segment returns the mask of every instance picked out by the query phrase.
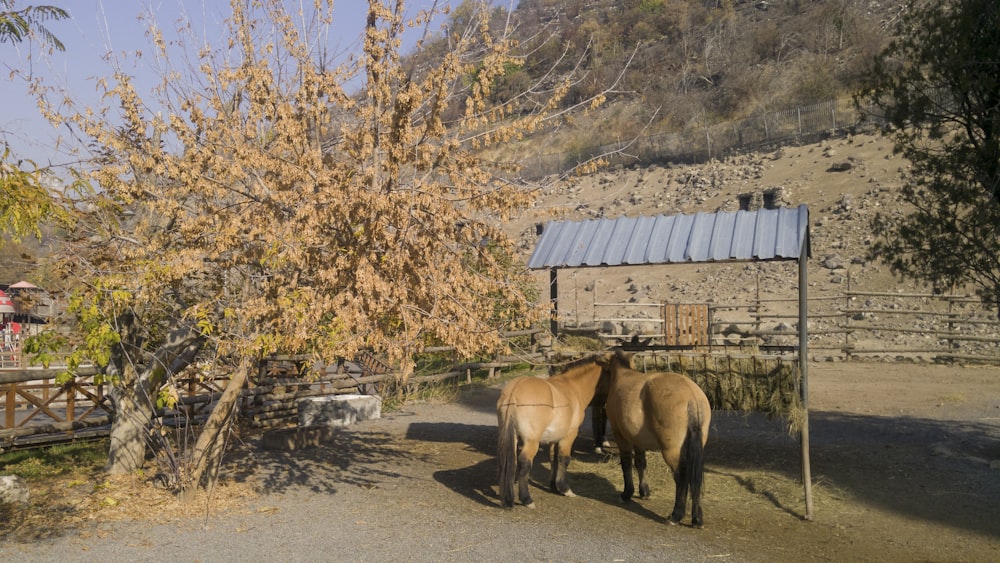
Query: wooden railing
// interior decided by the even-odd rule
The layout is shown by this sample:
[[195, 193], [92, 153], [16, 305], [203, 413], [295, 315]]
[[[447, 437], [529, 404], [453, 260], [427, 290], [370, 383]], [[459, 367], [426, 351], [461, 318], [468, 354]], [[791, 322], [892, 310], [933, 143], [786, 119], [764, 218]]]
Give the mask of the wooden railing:
[[[808, 299], [810, 351], [838, 354], [847, 360], [870, 357], [919, 357], [999, 364], [1000, 326], [996, 311], [975, 297], [926, 293], [847, 291], [838, 294]], [[602, 337], [613, 344], [649, 343], [648, 348], [752, 348], [765, 351], [797, 353], [797, 299], [793, 298], [753, 299], [737, 304], [716, 303], [700, 305], [652, 303], [595, 303], [594, 323], [598, 330], [606, 321], [620, 327], [657, 327], [637, 334], [603, 333]], [[597, 310], [619, 312], [618, 316], [598, 317]], [[657, 317], [649, 312], [657, 310], [662, 312]], [[638, 311], [635, 316], [628, 316], [628, 311]]]
[[[84, 367], [77, 371], [76, 377], [64, 385], [55, 384], [55, 379], [62, 369], [30, 369], [0, 370], [0, 448], [15, 445], [32, 445], [75, 438], [85, 431], [87, 435], [98, 435], [109, 431], [113, 409], [107, 384], [93, 382], [98, 370], [92, 367]], [[310, 365], [308, 356], [273, 356], [262, 362], [242, 393], [239, 414], [253, 427], [266, 427], [296, 421], [298, 401], [306, 397], [335, 394], [364, 393], [380, 394], [386, 384], [397, 379], [397, 374], [375, 354], [362, 354], [354, 361], [346, 361], [320, 368]], [[190, 377], [178, 380], [179, 397], [175, 408], [157, 410], [156, 416], [173, 424], [198, 423], [205, 418], [226, 387], [227, 377], [208, 378]], [[412, 377], [406, 382], [411, 387], [442, 380], [469, 378], [472, 370], [487, 369], [491, 375], [504, 366], [525, 361], [525, 357], [511, 357], [471, 363], [455, 363], [446, 372]], [[507, 337], [532, 336], [536, 331], [508, 332]]]

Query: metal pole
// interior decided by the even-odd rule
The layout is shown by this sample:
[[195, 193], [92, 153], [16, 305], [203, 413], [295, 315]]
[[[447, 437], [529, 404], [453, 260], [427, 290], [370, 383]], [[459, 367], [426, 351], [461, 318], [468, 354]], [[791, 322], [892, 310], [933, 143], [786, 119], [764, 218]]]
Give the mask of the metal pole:
[[553, 336], [558, 336], [558, 299], [557, 268], [550, 268], [550, 297], [551, 307], [550, 330]]
[[813, 507], [809, 445], [808, 384], [808, 314], [807, 289], [808, 285], [807, 264], [809, 241], [808, 229], [800, 251], [799, 264], [799, 365], [801, 380], [801, 398], [803, 413], [803, 419], [801, 431], [802, 467], [802, 478], [804, 486], [805, 502], [805, 520], [812, 520]]

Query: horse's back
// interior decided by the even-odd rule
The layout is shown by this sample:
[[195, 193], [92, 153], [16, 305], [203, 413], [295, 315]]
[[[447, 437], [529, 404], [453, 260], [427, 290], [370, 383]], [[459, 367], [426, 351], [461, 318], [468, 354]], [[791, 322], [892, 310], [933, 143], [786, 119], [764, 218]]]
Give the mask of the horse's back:
[[613, 430], [619, 438], [626, 438], [631, 442], [646, 442], [649, 436], [643, 436], [646, 425], [646, 416], [642, 398], [646, 386], [652, 374], [648, 374], [631, 370], [627, 370], [614, 379], [610, 388], [606, 406], [607, 413], [612, 425]]
[[668, 428], [680, 438], [686, 433], [690, 423], [697, 424], [702, 430], [702, 443], [706, 443], [711, 416], [711, 410], [709, 402], [703, 390], [691, 379], [683, 375], [670, 372], [662, 372], [649, 379], [646, 388], [646, 395], [643, 399], [647, 411], [661, 432], [667, 432]]
[[546, 442], [562, 439], [573, 425], [579, 426], [580, 421], [576, 421], [568, 398], [557, 387], [552, 385], [548, 380], [532, 376], [524, 376], [513, 380], [504, 386], [497, 404], [498, 421], [503, 422], [506, 417], [513, 416], [515, 426], [519, 435], [523, 438]]
[[669, 372], [644, 373], [632, 370], [628, 370], [613, 383], [608, 402], [608, 413], [614, 427], [635, 446], [643, 450], [671, 449], [679, 446], [687, 432], [689, 414], [694, 414], [703, 430], [703, 441], [706, 437], [710, 418], [710, 407], [704, 392], [689, 378], [680, 374]]

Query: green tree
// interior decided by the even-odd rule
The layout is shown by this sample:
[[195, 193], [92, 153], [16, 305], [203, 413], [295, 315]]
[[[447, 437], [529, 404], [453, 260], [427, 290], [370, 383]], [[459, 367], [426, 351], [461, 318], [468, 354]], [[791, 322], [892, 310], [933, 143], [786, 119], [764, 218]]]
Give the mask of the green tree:
[[0, 158], [0, 235], [0, 246], [8, 239], [19, 243], [24, 237], [33, 235], [41, 239], [40, 223], [56, 209], [54, 201], [42, 182], [42, 172], [29, 162], [30, 170], [26, 170], [12, 158], [11, 151], [7, 147]]
[[[49, 192], [42, 183], [44, 172], [31, 161], [16, 161], [9, 147], [4, 147], [0, 162], [0, 247], [9, 239], [18, 242], [24, 237], [32, 234], [40, 238], [39, 224], [57, 209]], [[50, 6], [31, 6], [15, 11], [13, 0], [0, 0], [0, 43], [19, 43], [35, 33], [46, 44], [61, 51], [65, 49], [60, 40], [46, 28], [43, 22], [68, 18], [66, 10]]]
[[8, 42], [19, 43], [33, 34], [40, 38], [44, 44], [61, 51], [65, 51], [65, 45], [42, 23], [51, 20], [61, 20], [69, 17], [69, 13], [60, 8], [46, 5], [36, 6], [29, 6], [19, 10], [14, 9], [14, 0], [0, 0], [0, 43]]
[[1000, 303], [1000, 179], [1000, 4], [994, 0], [934, 0], [910, 5], [895, 30], [895, 37], [878, 58], [870, 85], [856, 98], [862, 108], [870, 107], [884, 118], [885, 130], [894, 137], [895, 148], [911, 162], [902, 192], [907, 208], [885, 211], [873, 222], [877, 239], [869, 254], [886, 262], [893, 272], [941, 288], [972, 286], [987, 302]]

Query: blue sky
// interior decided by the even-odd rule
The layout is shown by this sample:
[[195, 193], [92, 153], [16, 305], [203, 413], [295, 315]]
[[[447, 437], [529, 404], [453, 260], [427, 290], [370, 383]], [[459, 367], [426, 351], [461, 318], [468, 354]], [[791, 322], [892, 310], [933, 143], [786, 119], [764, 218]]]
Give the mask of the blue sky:
[[[40, 115], [23, 78], [8, 79], [12, 72], [44, 78], [45, 83], [61, 87], [90, 107], [97, 103], [96, 79], [111, 76], [112, 68], [104, 59], [107, 53], [134, 53], [137, 49], [149, 53], [153, 51], [146, 37], [148, 14], [152, 13], [164, 33], [174, 29], [177, 19], [185, 14], [194, 24], [194, 32], [209, 39], [215, 45], [223, 30], [222, 23], [229, 13], [229, 0], [17, 0], [15, 9], [41, 4], [61, 7], [70, 13], [70, 19], [46, 22], [46, 26], [64, 43], [66, 51], [47, 54], [36, 45], [0, 43], [0, 151], [6, 143], [18, 158], [32, 159], [40, 166], [68, 164], [69, 157], [54, 149], [60, 136]], [[329, 35], [327, 47], [330, 53], [357, 52], [368, 5], [367, 0], [334, 0], [334, 30]], [[131, 55], [125, 65], [142, 89], [155, 83], [156, 72], [141, 60], [134, 65]], [[433, 4], [435, 0], [412, 0], [406, 3], [407, 16], [411, 16]], [[290, 6], [311, 5], [311, 0], [289, 0]], [[420, 36], [413, 31], [403, 42], [411, 45]], [[438, 6], [458, 3], [450, 0], [438, 0]]]

